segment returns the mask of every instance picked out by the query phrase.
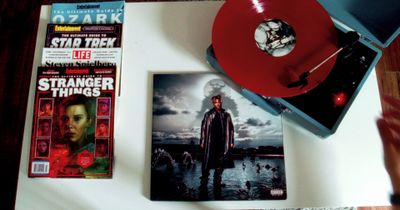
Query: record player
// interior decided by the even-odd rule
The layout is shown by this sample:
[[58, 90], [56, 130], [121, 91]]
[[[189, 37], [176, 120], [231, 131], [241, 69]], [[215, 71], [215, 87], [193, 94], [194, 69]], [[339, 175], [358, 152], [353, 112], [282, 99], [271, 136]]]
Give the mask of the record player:
[[[332, 18], [338, 46], [337, 53], [334, 58], [323, 55], [321, 60], [326, 57], [326, 61], [332, 62], [327, 74], [321, 76], [314, 86], [307, 89], [307, 85], [312, 84], [313, 78], [307, 78], [314, 70], [306, 72], [301, 75], [296, 74], [295, 79], [290, 81], [288, 87], [284, 86], [283, 92], [269, 94], [268, 90], [261, 93], [249, 83], [239, 83], [243, 95], [262, 108], [271, 113], [277, 115], [281, 114], [302, 126], [306, 129], [319, 136], [326, 137], [334, 133], [369, 75], [381, 56], [381, 51], [375, 46], [386, 47], [400, 32], [400, 19], [396, 18], [400, 12], [400, 1], [396, 0], [377, 1], [373, 0], [319, 0], [318, 4], [323, 7]], [[230, 75], [220, 58], [227, 59], [215, 53], [215, 44], [213, 38], [213, 44], [207, 49], [206, 58], [209, 64], [215, 69], [226, 74]], [[342, 45], [340, 43], [347, 43], [349, 38], [348, 31], [356, 31], [360, 37], [350, 44]], [[254, 1], [250, 4], [261, 2], [261, 6], [273, 5], [273, 2], [266, 0]], [[246, 69], [239, 73], [245, 75], [247, 71]], [[237, 83], [237, 77], [230, 77]], [[319, 69], [317, 63], [316, 71], [324, 71]], [[288, 5], [292, 1], [283, 1]], [[293, 93], [294, 87], [299, 93]], [[289, 89], [286, 95], [284, 88]], [[251, 57], [244, 57], [244, 59], [251, 59]], [[233, 2], [226, 1], [232, 5]]]

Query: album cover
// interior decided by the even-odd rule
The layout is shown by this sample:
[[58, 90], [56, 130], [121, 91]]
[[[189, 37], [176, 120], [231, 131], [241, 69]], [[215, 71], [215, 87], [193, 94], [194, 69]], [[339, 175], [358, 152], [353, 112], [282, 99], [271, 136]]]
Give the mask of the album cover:
[[154, 74], [153, 79], [154, 88], [153, 92], [152, 125], [151, 182], [151, 200], [158, 200], [192, 201], [201, 200], [279, 200], [286, 199], [287, 195], [285, 171], [283, 136], [281, 116], [271, 115], [243, 97], [235, 85], [228, 79], [221, 74], [209, 73], [182, 73], [180, 74]]
[[122, 24], [107, 24], [97, 25], [77, 24], [73, 25], [59, 24], [48, 24], [47, 29], [45, 45], [46, 48], [117, 48], [121, 47], [122, 28]]
[[52, 5], [50, 21], [55, 24], [111, 24], [118, 23], [122, 24], [124, 19], [124, 7], [125, 1], [111, 1], [109, 2], [92, 2], [70, 3], [53, 3]]
[[97, 66], [95, 67], [38, 67], [35, 91], [35, 98], [30, 152], [29, 171], [29, 177], [47, 177], [58, 178], [65, 177], [88, 178], [110, 178], [112, 174], [112, 168], [114, 132], [114, 118], [116, 66]]

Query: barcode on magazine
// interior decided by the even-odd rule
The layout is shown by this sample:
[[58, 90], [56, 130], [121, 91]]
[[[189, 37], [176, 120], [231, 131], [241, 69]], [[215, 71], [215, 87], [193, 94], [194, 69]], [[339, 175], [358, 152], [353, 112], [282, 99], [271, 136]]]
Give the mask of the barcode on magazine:
[[32, 174], [48, 174], [49, 172], [49, 162], [47, 161], [33, 161], [32, 164]]

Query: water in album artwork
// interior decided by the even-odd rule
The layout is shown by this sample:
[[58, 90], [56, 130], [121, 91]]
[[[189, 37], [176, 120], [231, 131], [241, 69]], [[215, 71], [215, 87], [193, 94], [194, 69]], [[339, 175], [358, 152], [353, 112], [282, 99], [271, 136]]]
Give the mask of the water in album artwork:
[[240, 95], [235, 85], [228, 79], [219, 74], [211, 73], [181, 73], [177, 74], [154, 74], [153, 78], [152, 141], [151, 166], [151, 200], [160, 200], [188, 201], [205, 200], [281, 200], [286, 199], [287, 195], [285, 171], [283, 137], [281, 117], [272, 115], [264, 111]]
[[38, 67], [35, 91], [35, 101], [34, 105], [29, 167], [29, 177], [44, 177], [59, 178], [63, 177], [78, 178], [108, 178], [112, 176], [113, 155], [114, 115], [116, 70], [115, 66], [94, 66], [92, 67]]

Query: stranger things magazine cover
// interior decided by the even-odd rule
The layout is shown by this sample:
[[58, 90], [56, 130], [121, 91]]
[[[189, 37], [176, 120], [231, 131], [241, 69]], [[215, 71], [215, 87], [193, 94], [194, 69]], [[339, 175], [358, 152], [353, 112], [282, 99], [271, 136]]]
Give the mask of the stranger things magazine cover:
[[115, 88], [116, 66], [97, 66], [95, 67], [38, 67], [37, 75], [31, 143], [30, 152], [29, 177], [46, 177], [59, 178], [63, 177], [86, 178], [112, 178], [112, 173], [114, 122]]
[[281, 115], [275, 116], [264, 111], [242, 96], [230, 80], [220, 74], [210, 73], [180, 73], [176, 74], [153, 74], [152, 143], [151, 172], [151, 200], [190, 201], [221, 200], [282, 200], [287, 198], [282, 125]]

